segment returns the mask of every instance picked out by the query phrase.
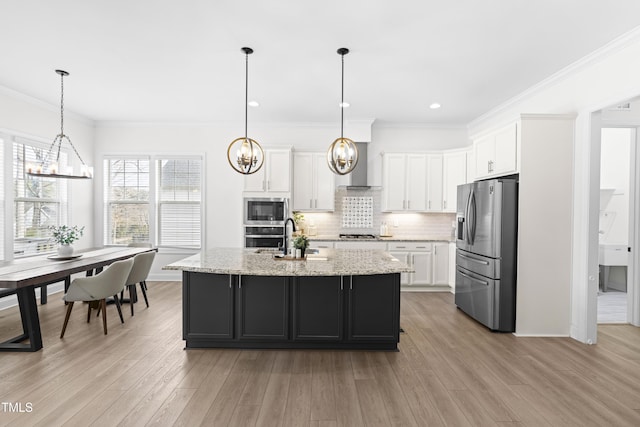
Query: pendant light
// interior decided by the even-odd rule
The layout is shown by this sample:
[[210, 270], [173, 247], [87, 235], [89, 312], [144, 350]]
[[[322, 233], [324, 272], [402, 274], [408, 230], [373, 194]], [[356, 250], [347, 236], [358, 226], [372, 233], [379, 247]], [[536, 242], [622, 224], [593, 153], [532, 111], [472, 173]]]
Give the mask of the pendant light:
[[[38, 165], [28, 165], [26, 173], [29, 175], [52, 178], [89, 179], [93, 177], [93, 168], [86, 165], [68, 136], [64, 132], [64, 77], [69, 75], [68, 71], [60, 70], [54, 71], [61, 76], [61, 91], [60, 112], [61, 116], [60, 127], [60, 133], [54, 139], [43, 159]], [[81, 163], [81, 169], [79, 174], [75, 174], [71, 165], [66, 166], [64, 171], [61, 170], [60, 159], [60, 154], [62, 143], [66, 140]]]
[[247, 136], [248, 93], [248, 55], [253, 54], [253, 49], [246, 46], [241, 49], [245, 54], [245, 135], [232, 141], [227, 150], [227, 156], [229, 163], [233, 169], [239, 173], [246, 175], [252, 174], [260, 170], [264, 162], [264, 151], [258, 142], [252, 139]]
[[344, 97], [344, 56], [350, 52], [347, 48], [341, 48], [336, 51], [341, 57], [342, 66], [341, 87], [341, 101], [340, 105], [341, 113], [341, 128], [340, 137], [335, 140], [328, 149], [327, 156], [328, 167], [335, 173], [341, 175], [346, 175], [353, 171], [357, 164], [358, 160], [358, 150], [353, 140], [344, 137], [343, 133], [344, 123], [344, 110], [345, 106]]

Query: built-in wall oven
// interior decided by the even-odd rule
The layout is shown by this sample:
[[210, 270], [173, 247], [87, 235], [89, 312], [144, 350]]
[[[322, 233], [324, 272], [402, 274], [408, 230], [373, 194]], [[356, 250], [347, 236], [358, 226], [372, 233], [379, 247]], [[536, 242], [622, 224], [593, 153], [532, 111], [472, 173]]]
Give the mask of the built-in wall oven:
[[283, 247], [284, 239], [284, 226], [245, 226], [245, 247], [249, 248], [253, 247], [262, 248], [274, 248]]
[[289, 216], [288, 207], [288, 199], [284, 198], [244, 198], [244, 246], [248, 248], [254, 247], [261, 248], [276, 248], [284, 246], [284, 221]]

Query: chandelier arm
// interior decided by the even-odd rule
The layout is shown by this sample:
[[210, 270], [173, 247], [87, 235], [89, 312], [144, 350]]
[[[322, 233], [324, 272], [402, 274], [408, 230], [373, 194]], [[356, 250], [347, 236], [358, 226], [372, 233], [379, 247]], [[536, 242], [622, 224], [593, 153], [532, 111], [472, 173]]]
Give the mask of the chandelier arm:
[[76, 155], [81, 162], [82, 165], [86, 166], [86, 164], [73, 144], [68, 136], [64, 135], [61, 136], [64, 138], [66, 138]]

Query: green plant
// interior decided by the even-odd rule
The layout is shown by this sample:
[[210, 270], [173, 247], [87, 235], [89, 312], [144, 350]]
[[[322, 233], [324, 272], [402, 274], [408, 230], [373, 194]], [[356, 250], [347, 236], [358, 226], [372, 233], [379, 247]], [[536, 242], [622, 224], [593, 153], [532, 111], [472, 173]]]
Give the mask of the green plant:
[[47, 227], [52, 231], [52, 237], [55, 242], [63, 245], [67, 245], [72, 243], [80, 238], [83, 234], [84, 230], [84, 226], [80, 228], [77, 226], [70, 227], [65, 225], [59, 226], [51, 226]]
[[300, 212], [294, 211], [293, 214], [293, 219], [295, 224], [298, 225], [303, 221], [304, 221], [304, 214]]
[[305, 235], [300, 235], [296, 237], [295, 237], [293, 241], [294, 248], [299, 249], [306, 249], [309, 245], [309, 241], [307, 236]]

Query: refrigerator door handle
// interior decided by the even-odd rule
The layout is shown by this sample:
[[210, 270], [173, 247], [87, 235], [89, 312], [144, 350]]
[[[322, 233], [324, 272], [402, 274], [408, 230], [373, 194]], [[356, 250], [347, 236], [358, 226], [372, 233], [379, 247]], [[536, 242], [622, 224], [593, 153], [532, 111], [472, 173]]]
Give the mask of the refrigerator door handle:
[[476, 228], [477, 215], [476, 214], [476, 202], [475, 193], [473, 189], [472, 189], [470, 194], [469, 211], [471, 218], [468, 225], [469, 235], [469, 242], [472, 246], [475, 240]]
[[468, 197], [465, 208], [465, 217], [466, 221], [465, 232], [465, 241], [467, 244], [471, 244], [470, 235], [469, 231], [470, 231], [471, 218], [470, 217], [470, 205], [471, 195], [473, 190], [471, 190]]
[[489, 283], [473, 277], [464, 273], [459, 270], [457, 272], [461, 275], [471, 280], [482, 284], [488, 287]]
[[458, 256], [480, 264], [487, 265], [491, 264], [490, 263], [486, 261], [479, 260], [465, 255], [461, 253], [459, 253]]

